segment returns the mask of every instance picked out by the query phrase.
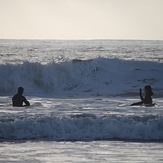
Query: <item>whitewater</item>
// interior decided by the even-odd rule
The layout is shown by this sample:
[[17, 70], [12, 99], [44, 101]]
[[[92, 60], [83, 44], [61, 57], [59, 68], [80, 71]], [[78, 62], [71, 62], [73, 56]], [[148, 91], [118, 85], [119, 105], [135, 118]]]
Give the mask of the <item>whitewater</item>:
[[[0, 162], [163, 162], [163, 89], [162, 85], [163, 81], [163, 41], [123, 40], [6, 40], [0, 39], [0, 148]], [[139, 106], [129, 106], [134, 102], [140, 101], [139, 94], [139, 88], [143, 89], [145, 85], [151, 85], [154, 93], [152, 102], [156, 105], [151, 107]], [[31, 104], [29, 107], [12, 107], [12, 96], [17, 93], [17, 88], [21, 86], [24, 88], [24, 95]]]

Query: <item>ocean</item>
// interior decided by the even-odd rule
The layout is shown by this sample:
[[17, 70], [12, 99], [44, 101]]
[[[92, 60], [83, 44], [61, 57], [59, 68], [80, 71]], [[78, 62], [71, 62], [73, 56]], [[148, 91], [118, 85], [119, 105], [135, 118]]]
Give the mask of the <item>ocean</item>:
[[[0, 162], [5, 163], [12, 162], [32, 162], [37, 163], [45, 162], [49, 163], [54, 162], [72, 162], [76, 163], [89, 162], [107, 162], [111, 163], [124, 162], [146, 162], [150, 163], [163, 162], [163, 60], [163, 41], [151, 40], [12, 40], [0, 39], [0, 148]], [[130, 104], [140, 101], [139, 93], [139, 89], [143, 89], [145, 85], [151, 85], [154, 94], [153, 99], [154, 106], [130, 106]], [[12, 96], [17, 93], [17, 87], [24, 87], [24, 95], [31, 104], [29, 107], [12, 107]]]

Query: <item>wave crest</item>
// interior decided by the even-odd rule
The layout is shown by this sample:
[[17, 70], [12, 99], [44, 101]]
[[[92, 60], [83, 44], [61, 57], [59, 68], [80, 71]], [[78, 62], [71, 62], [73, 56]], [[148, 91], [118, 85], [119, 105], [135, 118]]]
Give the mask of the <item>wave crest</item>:
[[18, 86], [22, 86], [26, 89], [26, 93], [45, 91], [48, 92], [65, 91], [76, 90], [82, 92], [86, 90], [97, 90], [98, 94], [99, 93], [107, 92], [109, 88], [110, 93], [117, 93], [119, 94], [125, 91], [133, 92], [132, 91], [134, 88], [139, 89], [141, 84], [142, 85], [148, 84], [153, 85], [157, 84], [157, 88], [161, 88], [161, 83], [163, 71], [163, 63], [152, 62], [148, 61], [136, 61], [132, 60], [128, 61], [119, 59], [110, 59], [100, 57], [95, 59], [82, 61], [80, 60], [74, 60], [66, 61], [58, 63], [52, 62], [45, 65], [40, 64], [42, 63], [32, 63], [27, 61], [22, 64], [12, 64], [0, 65], [0, 94], [14, 93]]
[[97, 117], [92, 114], [79, 114], [81, 115], [71, 116], [56, 117], [52, 116], [40, 116], [42, 117], [33, 116], [17, 118], [3, 119], [1, 117], [0, 124], [0, 138], [9, 139], [33, 139], [46, 138], [56, 140], [96, 140], [119, 139], [129, 139], [134, 140], [132, 139], [143, 140], [163, 140], [163, 117], [161, 116], [144, 117], [126, 116], [115, 116]]

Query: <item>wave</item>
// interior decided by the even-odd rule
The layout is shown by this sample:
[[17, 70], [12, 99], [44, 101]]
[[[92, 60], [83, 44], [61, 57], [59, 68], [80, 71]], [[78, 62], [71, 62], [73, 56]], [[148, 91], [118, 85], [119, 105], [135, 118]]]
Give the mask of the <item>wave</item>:
[[18, 139], [20, 140], [25, 139], [29, 140], [34, 139], [50, 139], [58, 141], [79, 140], [84, 140], [88, 141], [95, 140], [121, 139], [136, 140], [163, 140], [163, 116], [153, 116], [155, 115], [141, 117], [137, 116], [117, 116], [113, 115], [100, 117], [96, 117], [94, 114], [80, 114], [76, 115], [72, 115], [60, 117], [56, 117], [52, 115], [50, 116], [32, 116], [24, 117], [1, 117], [0, 122], [0, 139]]
[[83, 92], [92, 91], [96, 91], [99, 93], [114, 93], [118, 94], [126, 92], [131, 92], [138, 89], [146, 84], [152, 85], [159, 91], [162, 85], [161, 81], [163, 80], [163, 63], [154, 62], [148, 61], [143, 61], [127, 60], [102, 58], [100, 57], [95, 59], [87, 60], [69, 60], [62, 62], [58, 63], [54, 61], [45, 65], [41, 64], [42, 63], [23, 62], [23, 64], [1, 64], [0, 67], [0, 95], [15, 93], [15, 92], [19, 86], [24, 86], [26, 94], [45, 92], [73, 91]]

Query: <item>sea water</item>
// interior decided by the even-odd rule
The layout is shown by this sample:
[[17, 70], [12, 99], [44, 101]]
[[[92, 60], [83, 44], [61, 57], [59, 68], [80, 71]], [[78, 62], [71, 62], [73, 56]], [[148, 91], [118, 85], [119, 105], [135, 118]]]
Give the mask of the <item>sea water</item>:
[[[0, 40], [0, 145], [0, 162], [163, 162], [163, 89], [162, 85], [163, 79], [163, 41], [115, 40]], [[153, 107], [137, 106], [129, 106], [131, 103], [140, 101], [139, 96], [139, 89], [146, 85], [151, 85], [154, 93], [153, 98], [153, 102], [157, 104]], [[12, 107], [12, 96], [17, 93], [17, 88], [20, 86], [24, 87], [24, 96], [31, 102], [31, 107]]]

